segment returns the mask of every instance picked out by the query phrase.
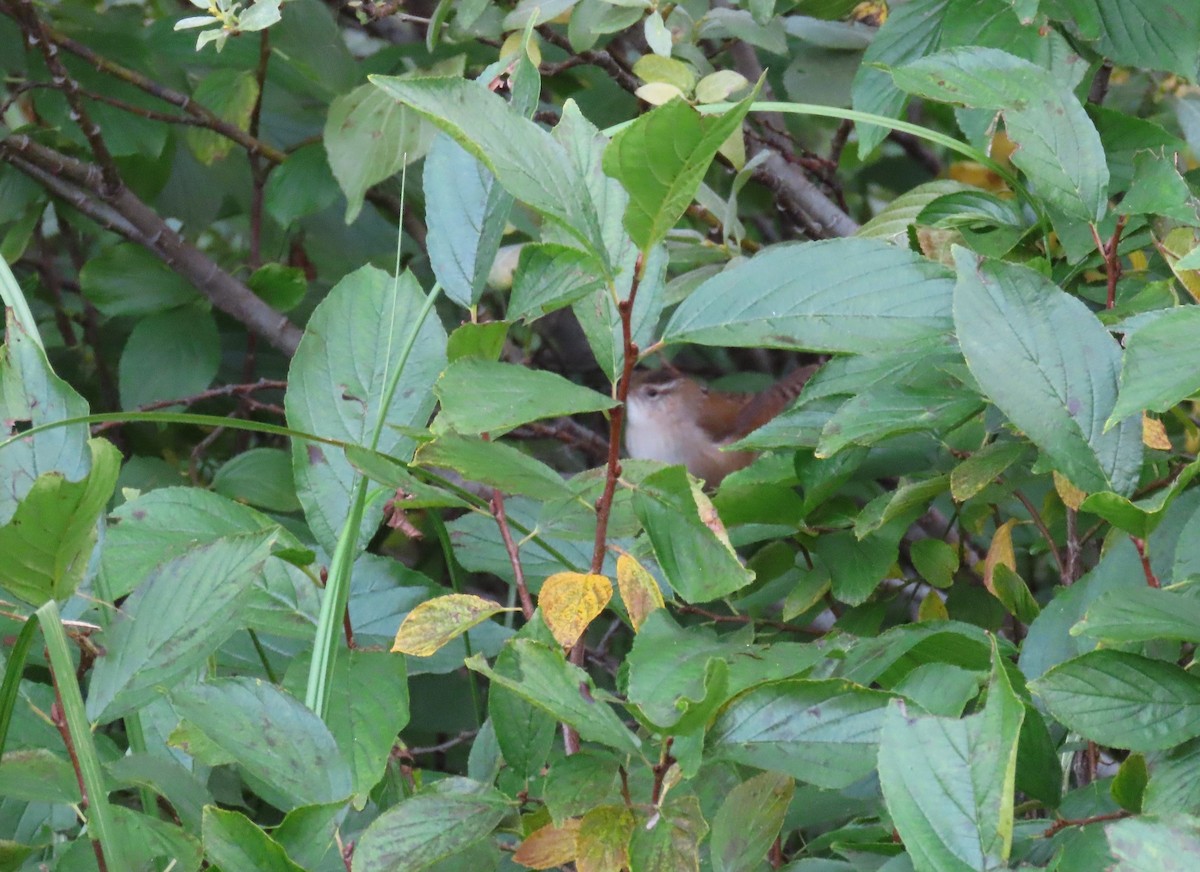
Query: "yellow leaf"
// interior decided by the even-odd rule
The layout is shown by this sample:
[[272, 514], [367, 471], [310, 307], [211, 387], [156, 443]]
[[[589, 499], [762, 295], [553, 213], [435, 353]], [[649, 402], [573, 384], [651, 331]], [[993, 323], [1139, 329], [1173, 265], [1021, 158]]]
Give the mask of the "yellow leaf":
[[719, 540], [732, 555], [736, 556], [736, 552], [730, 541], [725, 527], [711, 499], [704, 493], [702, 483], [696, 479], [689, 476], [689, 485], [701, 520]]
[[984, 581], [986, 588], [995, 596], [996, 590], [994, 583], [994, 573], [997, 565], [1003, 565], [1015, 572], [1015, 556], [1012, 541], [1012, 529], [1016, 523], [1016, 519], [1010, 519], [998, 528], [989, 547], [985, 562], [984, 575]]
[[1072, 510], [1077, 511], [1088, 494], [1077, 487], [1064, 476], [1055, 471], [1053, 477], [1055, 489], [1065, 505]]
[[617, 581], [620, 594], [636, 634], [639, 630], [646, 617], [655, 609], [664, 607], [664, 600], [660, 589], [655, 579], [636, 559], [627, 554], [620, 554], [617, 561]]
[[1149, 448], [1171, 451], [1172, 447], [1164, 426], [1161, 420], [1149, 416], [1143, 413], [1142, 418], [1142, 442]]
[[492, 616], [504, 611], [516, 611], [516, 608], [507, 608], [477, 596], [461, 594], [451, 594], [426, 601], [418, 605], [407, 615], [399, 628], [392, 647], [391, 651], [416, 656], [429, 656], [458, 636]]
[[949, 620], [947, 607], [937, 591], [931, 590], [922, 601], [919, 607], [917, 616], [919, 621], [944, 620]]
[[551, 576], [544, 582], [538, 597], [538, 604], [545, 622], [556, 640], [565, 647], [573, 646], [593, 619], [601, 613], [611, 598], [612, 592], [612, 583], [606, 576], [562, 571]]
[[537, 870], [552, 869], [574, 860], [576, 856], [580, 819], [570, 818], [564, 821], [560, 828], [550, 824], [542, 827], [531, 834], [519, 845], [512, 858], [515, 863]]

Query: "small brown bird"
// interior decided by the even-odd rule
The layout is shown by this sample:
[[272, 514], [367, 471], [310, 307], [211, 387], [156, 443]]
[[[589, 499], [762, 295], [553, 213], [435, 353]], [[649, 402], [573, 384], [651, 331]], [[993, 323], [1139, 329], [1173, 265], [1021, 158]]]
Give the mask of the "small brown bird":
[[685, 465], [689, 472], [715, 487], [727, 474], [749, 465], [757, 455], [748, 451], [723, 451], [723, 447], [739, 440], [774, 418], [797, 396], [817, 367], [808, 366], [799, 368], [764, 390], [753, 394], [716, 391], [689, 377], [668, 369], [634, 372], [626, 404], [625, 446], [630, 457]]

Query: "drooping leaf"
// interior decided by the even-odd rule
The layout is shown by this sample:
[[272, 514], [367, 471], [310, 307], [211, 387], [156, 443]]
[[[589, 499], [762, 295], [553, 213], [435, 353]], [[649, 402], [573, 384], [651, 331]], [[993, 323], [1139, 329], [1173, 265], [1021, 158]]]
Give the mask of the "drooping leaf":
[[[489, 169], [509, 194], [555, 220], [607, 266], [595, 207], [586, 185], [558, 143], [535, 123], [525, 118], [481, 84], [457, 78], [412, 78], [372, 76], [371, 81], [385, 100], [401, 102], [451, 136], [463, 148]], [[504, 148], [493, 147], [498, 142], [506, 143]]]
[[547, 626], [560, 645], [569, 648], [576, 644], [590, 623], [604, 610], [612, 596], [612, 583], [606, 576], [572, 572], [555, 573], [545, 580], [538, 595], [538, 607]]
[[508, 444], [449, 433], [419, 447], [414, 460], [415, 465], [449, 468], [459, 472], [465, 479], [497, 488], [503, 492], [523, 495], [543, 500], [571, 498], [573, 493], [560, 475], [544, 463]]
[[727, 541], [723, 541], [704, 520], [686, 472], [682, 467], [672, 467], [650, 474], [640, 483], [634, 493], [634, 508], [652, 543], [657, 560], [673, 590], [687, 602], [707, 602], [742, 588], [753, 580], [755, 573], [745, 568]]
[[615, 135], [605, 152], [604, 169], [607, 174], [620, 180], [631, 197], [623, 223], [635, 244], [644, 252], [662, 240], [691, 203], [710, 163], [721, 146], [740, 125], [758, 91], [756, 87], [752, 93], [720, 116], [703, 116], [683, 100], [674, 100], [643, 115]]
[[955, 328], [968, 366], [987, 396], [1020, 428], [1073, 484], [1088, 491], [1110, 490], [1127, 495], [1136, 484], [1142, 456], [1140, 421], [1132, 417], [1106, 431], [1105, 425], [1116, 403], [1116, 379], [1120, 348], [1082, 301], [1065, 293], [1030, 268], [980, 258], [962, 248], [954, 249], [959, 276], [954, 293]]
[[91, 469], [80, 482], [69, 482], [61, 473], [49, 472], [39, 477], [20, 502], [10, 521], [0, 528], [0, 552], [6, 556], [0, 563], [0, 588], [36, 608], [49, 599], [62, 601], [68, 598], [84, 578], [97, 538], [97, 523], [112, 494], [119, 467], [119, 454], [112, 444], [102, 439], [88, 441], [91, 451]]
[[366, 830], [356, 846], [352, 868], [353, 872], [379, 872], [402, 868], [411, 872], [423, 872], [487, 837], [509, 811], [510, 800], [498, 791], [465, 778], [452, 777], [439, 782], [430, 789], [399, 802], [377, 817]]
[[986, 705], [980, 713], [961, 720], [911, 714], [900, 700], [888, 706], [880, 733], [879, 776], [886, 802], [915, 867], [942, 870], [1006, 869], [1013, 836], [1014, 790], [1018, 741], [1025, 710], [996, 654]]
[[[436, 317], [427, 317], [418, 326], [418, 315], [426, 299], [412, 274], [394, 277], [367, 265], [342, 279], [315, 310], [291, 364], [285, 404], [288, 422], [292, 428], [371, 447], [373, 434], [379, 429], [378, 451], [408, 460], [414, 443], [395, 428], [425, 425], [435, 404], [432, 384], [445, 365], [446, 333]], [[292, 451], [296, 488], [309, 526], [318, 543], [332, 554], [336, 548], [339, 531], [350, 509], [355, 471], [342, 452], [327, 446], [294, 441]], [[377, 528], [384, 508], [379, 500], [365, 511], [361, 533], [367, 536]], [[384, 396], [398, 366], [404, 365], [394, 396]], [[399, 356], [416, 329], [416, 337], [406, 361]]]
[[261, 680], [229, 677], [176, 689], [170, 698], [180, 717], [200, 731], [206, 739], [227, 755], [242, 771], [255, 791], [278, 808], [288, 810], [299, 806], [333, 802], [348, 797], [352, 789], [351, 771], [328, 728], [314, 713], [289, 694]]
[[913, 61], [893, 70], [896, 85], [920, 96], [982, 109], [1002, 110], [1008, 136], [1018, 147], [1010, 159], [1036, 183], [1040, 195], [1072, 218], [1092, 222], [1100, 218], [1106, 203], [1109, 174], [1100, 137], [1075, 94], [1052, 71], [997, 48], [973, 46], [945, 50]]
[[713, 820], [710, 849], [715, 872], [747, 872], [758, 868], [779, 834], [795, 788], [792, 778], [773, 772], [763, 772], [739, 784], [729, 793]]
[[418, 116], [369, 84], [364, 84], [334, 99], [330, 106], [322, 138], [331, 170], [347, 199], [346, 223], [354, 222], [361, 210], [368, 188], [392, 176], [404, 166], [425, 156], [433, 142], [436, 131]]
[[267, 558], [277, 535], [275, 528], [259, 532], [225, 537], [201, 544], [161, 562], [127, 601], [103, 635], [104, 655], [97, 659], [87, 699], [88, 716], [105, 723], [142, 705], [189, 674], [239, 628], [241, 611], [252, 589], [255, 575]]
[[518, 639], [509, 643], [509, 649], [516, 653], [516, 678], [503, 675], [489, 668], [482, 658], [476, 655], [467, 661], [467, 666], [548, 712], [557, 719], [574, 727], [582, 739], [598, 742], [630, 754], [639, 754], [640, 740], [628, 730], [583, 670], [567, 662], [561, 651], [529, 639]]

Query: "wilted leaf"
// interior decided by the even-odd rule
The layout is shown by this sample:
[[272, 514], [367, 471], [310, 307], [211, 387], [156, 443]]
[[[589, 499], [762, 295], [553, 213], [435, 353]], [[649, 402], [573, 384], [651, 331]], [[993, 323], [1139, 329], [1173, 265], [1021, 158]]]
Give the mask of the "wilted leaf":
[[653, 576], [632, 556], [622, 553], [617, 559], [617, 581], [619, 592], [635, 632], [639, 631], [647, 615], [655, 609], [664, 607], [662, 592]]
[[551, 576], [545, 580], [538, 595], [538, 604], [545, 622], [556, 640], [565, 647], [571, 647], [578, 641], [587, 627], [606, 607], [612, 595], [612, 583], [606, 576], [573, 572], [561, 572]]

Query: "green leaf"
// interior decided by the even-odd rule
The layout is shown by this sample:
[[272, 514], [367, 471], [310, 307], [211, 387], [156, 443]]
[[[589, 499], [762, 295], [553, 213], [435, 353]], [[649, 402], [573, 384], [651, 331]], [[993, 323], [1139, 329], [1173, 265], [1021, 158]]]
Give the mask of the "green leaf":
[[542, 500], [572, 498], [574, 493], [559, 473], [540, 461], [510, 445], [448, 433], [418, 448], [414, 463], [419, 466], [444, 467], [457, 471], [467, 480], [481, 483], [508, 493], [519, 494]]
[[200, 295], [190, 283], [142, 246], [129, 243], [121, 243], [103, 249], [85, 263], [80, 272], [79, 281], [85, 296], [101, 313], [109, 317], [126, 316], [141, 317], [160, 313], [197, 301]]
[[665, 609], [656, 609], [647, 616], [635, 638], [627, 659], [629, 700], [638, 706], [643, 717], [661, 731], [681, 734], [706, 725], [712, 714], [730, 698], [754, 685], [803, 674], [812, 668], [823, 655], [817, 647], [793, 643], [776, 643], [769, 645], [750, 645], [720, 638], [710, 629], [691, 626], [681, 628]]
[[438, 380], [434, 389], [442, 405], [439, 421], [462, 433], [490, 432], [493, 436], [525, 423], [544, 418], [606, 410], [616, 405], [615, 401], [597, 392], [574, 383], [555, 373], [510, 364], [466, 358], [451, 364]]
[[866, 602], [898, 558], [898, 545], [894, 537], [877, 534], [869, 535], [861, 539], [850, 531], [839, 531], [819, 536], [813, 550], [830, 569], [832, 594], [841, 602], [851, 605], [859, 605]]
[[939, 539], [927, 538], [910, 543], [910, 556], [914, 567], [928, 583], [940, 589], [948, 588], [952, 584], [954, 574], [958, 571], [960, 563], [959, 555], [950, 544]]
[[1200, 598], [1175, 591], [1144, 587], [1138, 589], [1102, 594], [1088, 609], [1083, 620], [1071, 628], [1072, 635], [1082, 635], [1111, 642], [1143, 642], [1158, 639], [1167, 639], [1188, 642], [1200, 642]]
[[850, 399], [839, 408], [824, 426], [816, 451], [817, 458], [828, 458], [850, 444], [869, 446], [904, 433], [927, 431], [946, 432], [981, 411], [984, 406], [980, 398], [961, 388], [939, 387], [934, 388], [903, 385], [879, 385]]
[[[276, 550], [302, 551], [303, 544], [264, 514], [198, 488], [160, 488], [127, 502], [113, 512], [101, 558], [101, 586], [105, 596], [115, 600], [134, 590], [160, 563], [185, 554], [191, 547], [240, 535], [276, 531]], [[309, 576], [280, 560], [269, 560], [254, 574], [252, 588], [242, 606], [246, 624], [271, 632], [300, 637], [310, 636], [318, 607], [318, 594]]]
[[[946, 179], [937, 179], [917, 186], [901, 194], [887, 204], [868, 221], [861, 226], [856, 235], [861, 238], [873, 238], [894, 241], [906, 238], [908, 230], [930, 206], [945, 197], [960, 194], [970, 195], [978, 190], [957, 181]], [[880, 128], [859, 124], [860, 135]], [[907, 4], [900, 9], [910, 8], [913, 4]], [[872, 72], [884, 75], [882, 71], [876, 70]], [[947, 0], [936, 0], [943, 3]]]
[[[356, 804], [365, 802], [369, 792], [383, 777], [398, 735], [409, 722], [409, 694], [405, 658], [383, 651], [352, 649], [336, 659], [330, 689], [330, 703], [326, 723], [350, 767]], [[283, 686], [296, 697], [303, 692], [308, 666], [308, 658], [297, 658], [290, 666]]]
[[552, 243], [527, 245], [521, 250], [519, 263], [515, 274], [507, 316], [509, 320], [523, 319], [530, 321], [563, 307], [569, 305], [595, 291], [604, 290], [604, 272], [594, 257], [577, 249]]
[[[343, 278], [314, 311], [291, 364], [285, 406], [290, 427], [372, 448], [408, 460], [414, 443], [396, 428], [425, 426], [434, 407], [433, 382], [445, 366], [446, 335], [438, 319], [430, 316], [421, 323], [394, 395], [385, 398], [385, 391], [401, 361], [400, 356], [426, 300], [413, 275], [406, 273], [396, 278], [368, 265]], [[336, 548], [339, 532], [350, 511], [356, 473], [343, 453], [314, 443], [293, 442], [292, 455], [297, 493], [316, 541], [331, 554]], [[377, 528], [383, 512], [382, 501], [367, 507], [359, 534], [369, 537]], [[375, 432], [380, 432], [377, 444], [372, 443]]]
[[510, 325], [502, 320], [493, 322], [467, 322], [454, 329], [448, 338], [447, 349], [448, 359], [451, 363], [462, 358], [477, 358], [493, 362], [499, 359], [502, 354]]
[[1132, 818], [1118, 821], [1105, 827], [1105, 833], [1112, 856], [1117, 861], [1112, 872], [1187, 872], [1196, 856], [1200, 856], [1200, 819], [1175, 812], [1170, 814]]
[[220, 341], [215, 321], [210, 313], [193, 307], [186, 307], [142, 318], [133, 329], [121, 355], [118, 371], [122, 409], [128, 411], [159, 401], [185, 398], [207, 389], [217, 374], [220, 363]]
[[555, 760], [551, 765], [545, 779], [544, 798], [552, 819], [557, 824], [570, 817], [580, 816], [591, 807], [618, 799], [617, 782], [621, 760], [612, 753], [585, 749], [576, 754]]
[[723, 143], [738, 129], [758, 91], [757, 86], [751, 94], [720, 116], [703, 116], [683, 100], [674, 100], [643, 115], [615, 135], [604, 154], [604, 172], [620, 181], [630, 196], [623, 224], [636, 245], [644, 252], [663, 240], [691, 203], [710, 163]]
[[659, 470], [646, 477], [634, 490], [634, 509], [652, 544], [656, 558], [670, 586], [685, 601], [691, 603], [708, 602], [743, 588], [753, 580], [755, 574], [743, 566], [728, 540], [712, 505], [691, 482], [685, 470], [677, 466]]
[[994, 663], [986, 704], [981, 712], [963, 720], [910, 715], [901, 700], [888, 707], [880, 732], [879, 774], [882, 790], [895, 825], [916, 868], [946, 870], [1006, 869], [1013, 836], [1014, 789], [1018, 741], [1025, 707], [1014, 692], [998, 654], [993, 651]]
[[1113, 650], [1097, 650], [1055, 667], [1029, 686], [1033, 693], [1042, 699], [1052, 715], [1067, 727], [1100, 744], [1137, 751], [1149, 751], [1171, 747], [1200, 734], [1200, 679], [1171, 663]]
[[513, 197], [498, 184], [494, 175], [481, 163], [446, 134], [440, 134], [434, 141], [424, 164], [423, 187], [426, 205], [427, 243], [430, 265], [450, 298], [464, 307], [475, 307], [483, 293], [513, 204]]
[[290, 455], [282, 449], [266, 448], [254, 448], [237, 455], [221, 466], [214, 476], [211, 485], [215, 492], [235, 501], [249, 504], [266, 510], [285, 513], [298, 511], [300, 506], [293, 481]]
[[795, 786], [792, 778], [772, 772], [763, 772], [739, 784], [729, 792], [713, 820], [710, 849], [714, 872], [749, 872], [759, 869], [772, 844], [779, 835]]
[[278, 312], [288, 312], [304, 301], [308, 286], [304, 271], [298, 267], [292, 267], [277, 263], [269, 263], [255, 271], [247, 282], [252, 291]]
[[1122, 764], [1112, 782], [1111, 791], [1113, 798], [1121, 807], [1134, 813], [1140, 813], [1148, 780], [1148, 774], [1145, 756], [1138, 754], [1130, 754]]
[[807, 783], [831, 789], [845, 788], [874, 771], [879, 731], [890, 695], [839, 680], [783, 680], [760, 685], [735, 698], [717, 718], [709, 731], [707, 745], [714, 757], [788, 775]]
[[[198, 870], [201, 866], [203, 848], [198, 838], [171, 823], [115, 804], [111, 809], [115, 833], [124, 845], [126, 868], [134, 869], [165, 868], [171, 865], [182, 870]], [[113, 861], [110, 857], [108, 868], [112, 868]]]
[[1054, 72], [999, 49], [974, 46], [947, 50], [918, 59], [892, 71], [897, 86], [923, 97], [977, 108], [1003, 110], [1008, 137], [1018, 146], [1010, 160], [1035, 183], [1041, 196], [1071, 217], [1092, 223], [1100, 218], [1106, 207], [1109, 174], [1100, 137], [1079, 100]]
[[[488, 712], [504, 762], [523, 778], [533, 778], [542, 770], [552, 750], [558, 727], [558, 722], [545, 711], [511, 690], [499, 685], [491, 685], [488, 694]], [[496, 658], [492, 669], [514, 680], [519, 680], [521, 673], [517, 655], [511, 647], [504, 647]], [[596, 794], [587, 796], [587, 806], [571, 813], [579, 813], [593, 806], [598, 798]], [[553, 815], [556, 811], [549, 798], [549, 782], [547, 782], [547, 803]], [[615, 774], [615, 768], [608, 773], [610, 787]]]
[[323, 133], [323, 140], [331, 170], [347, 199], [346, 224], [353, 222], [360, 213], [367, 190], [372, 186], [391, 177], [404, 166], [426, 156], [437, 132], [419, 117], [370, 84], [363, 84], [346, 94], [336, 97], [330, 105]]
[[[885, 68], [893, 68], [926, 55], [939, 42], [944, 14], [951, 0], [914, 0], [894, 8], [866, 51], [854, 79], [852, 89], [854, 110], [895, 118], [900, 117], [909, 100], [908, 95], [898, 88]], [[859, 142], [858, 153], [860, 159], [865, 158], [890, 133], [887, 127], [858, 123], [857, 128]]]
[[305, 216], [322, 211], [330, 206], [337, 200], [340, 189], [333, 175], [323, 143], [312, 143], [290, 153], [285, 162], [274, 169], [268, 178], [264, 191], [264, 209], [282, 227], [289, 227]]
[[1166, 216], [1195, 226], [1198, 217], [1196, 206], [1187, 183], [1175, 166], [1173, 155], [1157, 152], [1150, 151], [1137, 153], [1134, 157], [1134, 173], [1131, 185], [1125, 196], [1113, 210], [1116, 214], [1133, 215], [1145, 214]]
[[188, 675], [241, 626], [239, 616], [251, 590], [256, 573], [267, 558], [277, 535], [275, 529], [228, 537], [200, 544], [159, 564], [129, 599], [101, 637], [105, 653], [96, 661], [88, 696], [88, 716], [105, 723], [141, 706]]
[[962, 248], [954, 249], [959, 278], [954, 293], [954, 314], [957, 336], [969, 368], [988, 397], [1076, 486], [1088, 491], [1113, 491], [1126, 494], [1136, 485], [1141, 466], [1142, 449], [1140, 420], [1130, 417], [1106, 432], [1104, 424], [1115, 406], [1119, 346], [1085, 305], [1029, 268], [981, 258]]
[[705, 282], [680, 305], [663, 331], [663, 342], [746, 347], [753, 346], [815, 351], [861, 353], [874, 350], [889, 350], [951, 330], [953, 286], [944, 268], [906, 250], [877, 240], [850, 238], [772, 246], [753, 258], [739, 262]]
[[25, 802], [78, 803], [80, 799], [79, 785], [69, 760], [44, 748], [29, 748], [9, 751], [0, 758], [0, 796]]
[[352, 872], [383, 872], [402, 868], [407, 872], [425, 872], [439, 862], [460, 852], [487, 837], [509, 812], [509, 800], [498, 791], [464, 778], [451, 777], [437, 783], [432, 789], [403, 800], [377, 817], [365, 831], [355, 848]]
[[352, 787], [351, 772], [326, 724], [292, 696], [261, 680], [246, 678], [219, 679], [174, 690], [170, 698], [177, 713], [236, 763], [256, 793], [279, 809], [288, 810], [299, 806], [332, 802], [349, 797]]
[[603, 744], [629, 754], [639, 754], [640, 740], [624, 726], [620, 718], [605, 702], [607, 695], [595, 687], [591, 679], [583, 670], [567, 661], [561, 650], [529, 639], [513, 639], [507, 646], [515, 655], [514, 676], [505, 675], [490, 668], [479, 654], [469, 658], [466, 665], [577, 730], [581, 738]]
[[0, 563], [0, 586], [10, 594], [36, 607], [51, 599], [61, 601], [70, 597], [84, 578], [97, 538], [97, 522], [112, 495], [118, 472], [121, 455], [112, 444], [102, 439], [91, 439], [89, 443], [92, 458], [90, 472], [79, 482], [68, 482], [61, 473], [49, 472], [39, 477], [19, 504], [11, 520], [0, 529], [0, 553], [6, 556]]
[[[1191, 4], [1163, 4], [1149, 0], [1063, 0], [1054, 16], [1079, 29], [1084, 39], [1095, 42], [1099, 52], [1121, 66], [1132, 66], [1174, 72], [1193, 81], [1197, 80], [1200, 39], [1200, 9]], [[1079, 26], [1077, 21], [1094, 23], [1095, 27]]]
[[204, 809], [202, 833], [205, 853], [209, 861], [219, 865], [223, 872], [302, 872], [302, 868], [290, 860], [282, 846], [268, 835], [246, 816], [236, 811], [227, 811], [211, 805]]
[[[213, 112], [223, 120], [244, 131], [249, 129], [251, 114], [259, 94], [259, 83], [251, 71], [236, 69], [218, 69], [205, 76], [196, 87], [192, 95], [193, 99]], [[192, 152], [202, 164], [211, 164], [226, 157], [236, 144], [225, 135], [199, 127], [186, 127], [185, 139]]]
[[1200, 390], [1200, 350], [1194, 340], [1200, 325], [1200, 307], [1188, 305], [1163, 311], [1147, 324], [1127, 333], [1122, 361], [1119, 396], [1109, 418], [1109, 425], [1141, 410], [1163, 412]]
[[[482, 84], [457, 78], [410, 79], [374, 75], [369, 78], [385, 100], [402, 102], [451, 136], [463, 148], [488, 168], [510, 194], [551, 218], [606, 263], [596, 209], [584, 180], [554, 138], [533, 122], [525, 118]], [[505, 143], [505, 148], [496, 148], [495, 143]]]
[[993, 442], [983, 447], [955, 467], [951, 474], [951, 492], [956, 502], [963, 502], [978, 494], [1017, 461], [1027, 450], [1024, 444], [1017, 442]]

